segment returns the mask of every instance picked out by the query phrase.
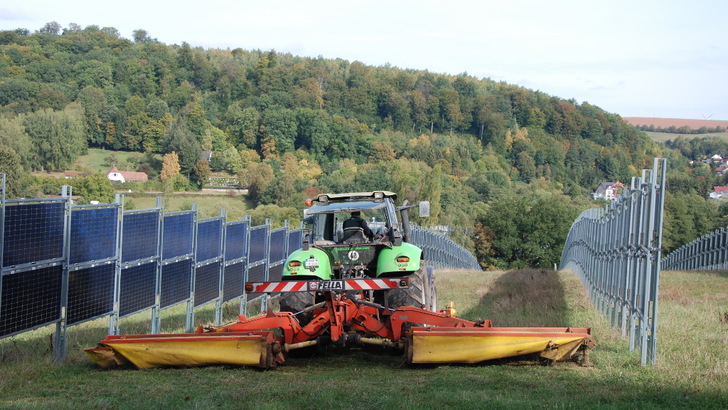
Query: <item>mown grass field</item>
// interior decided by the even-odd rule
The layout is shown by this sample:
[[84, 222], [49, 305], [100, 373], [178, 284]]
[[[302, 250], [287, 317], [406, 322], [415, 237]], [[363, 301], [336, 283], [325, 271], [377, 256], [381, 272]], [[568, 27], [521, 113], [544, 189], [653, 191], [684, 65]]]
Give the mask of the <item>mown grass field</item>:
[[[728, 273], [662, 272], [657, 366], [641, 367], [638, 352], [629, 352], [627, 343], [594, 312], [577, 277], [568, 272], [527, 270], [503, 272], [438, 271], [439, 305], [454, 301], [462, 318], [491, 318], [496, 326], [590, 326], [598, 345], [590, 354], [592, 366], [560, 365], [548, 366], [507, 363], [408, 367], [399, 356], [373, 349], [334, 351], [323, 356], [305, 355], [289, 358], [287, 364], [271, 371], [237, 367], [217, 367], [143, 370], [100, 370], [80, 351], [104, 337], [107, 321], [99, 321], [72, 328], [69, 335], [69, 358], [67, 364], [52, 365], [49, 331], [39, 331], [0, 341], [0, 408], [254, 408], [271, 409], [298, 408], [564, 408], [728, 408]], [[149, 317], [122, 321], [122, 331], [136, 332]], [[168, 325], [179, 321], [179, 317], [162, 322]], [[200, 312], [198, 319], [209, 317], [209, 312]], [[232, 307], [227, 318], [234, 318]]]

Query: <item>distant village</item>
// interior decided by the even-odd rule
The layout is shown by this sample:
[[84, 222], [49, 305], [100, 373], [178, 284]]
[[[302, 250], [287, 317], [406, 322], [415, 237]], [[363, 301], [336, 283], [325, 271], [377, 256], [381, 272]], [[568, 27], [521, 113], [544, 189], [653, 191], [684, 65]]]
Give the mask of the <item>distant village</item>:
[[[591, 195], [593, 200], [616, 200], [622, 193], [625, 185], [618, 181], [616, 182], [602, 182]], [[702, 160], [702, 162], [716, 168], [713, 170], [715, 177], [720, 177], [724, 175], [728, 172], [728, 157], [725, 158], [720, 155], [716, 154]], [[709, 192], [708, 199], [721, 199], [728, 198], [728, 186], [713, 186], [713, 191]], [[694, 164], [695, 160], [689, 163]]]

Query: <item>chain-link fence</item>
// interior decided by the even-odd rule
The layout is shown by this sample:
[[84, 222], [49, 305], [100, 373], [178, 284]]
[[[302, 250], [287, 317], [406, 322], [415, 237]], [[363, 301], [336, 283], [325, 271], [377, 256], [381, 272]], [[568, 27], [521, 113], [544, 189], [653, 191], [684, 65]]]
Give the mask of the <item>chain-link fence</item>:
[[612, 325], [621, 329], [623, 338], [629, 336], [630, 349], [640, 348], [642, 364], [654, 364], [657, 335], [657, 308], [665, 186], [666, 159], [655, 159], [653, 170], [643, 170], [642, 178], [633, 178], [630, 187], [606, 208], [587, 210], [574, 222], [567, 238], [561, 260], [561, 269], [570, 269], [578, 275], [589, 292], [596, 309], [606, 317]]

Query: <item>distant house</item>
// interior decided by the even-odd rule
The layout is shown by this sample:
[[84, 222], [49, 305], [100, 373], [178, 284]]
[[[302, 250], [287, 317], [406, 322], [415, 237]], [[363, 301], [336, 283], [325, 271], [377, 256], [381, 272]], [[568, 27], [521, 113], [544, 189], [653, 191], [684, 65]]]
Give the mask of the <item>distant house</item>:
[[619, 188], [624, 186], [621, 182], [617, 181], [618, 182], [602, 182], [598, 187], [594, 193], [592, 193], [592, 199], [599, 199], [616, 200], [619, 193]]
[[724, 162], [724, 165], [719, 166], [714, 170], [715, 176], [722, 176], [728, 169], [728, 164], [727, 166]]
[[213, 152], [209, 151], [205, 151], [200, 154], [200, 159], [206, 160], [206, 161], [210, 162], [212, 158], [213, 154]]
[[110, 170], [106, 174], [108, 179], [112, 181], [117, 181], [123, 183], [130, 181], [148, 181], [148, 175], [144, 172], [120, 171], [113, 165]]
[[724, 186], [713, 186], [713, 191], [709, 194], [709, 198], [712, 199], [719, 199], [728, 198], [728, 187]]
[[714, 154], [714, 155], [710, 157], [703, 160], [702, 162], [706, 163], [707, 164], [715, 163], [719, 163], [723, 162], [723, 157], [717, 154]]

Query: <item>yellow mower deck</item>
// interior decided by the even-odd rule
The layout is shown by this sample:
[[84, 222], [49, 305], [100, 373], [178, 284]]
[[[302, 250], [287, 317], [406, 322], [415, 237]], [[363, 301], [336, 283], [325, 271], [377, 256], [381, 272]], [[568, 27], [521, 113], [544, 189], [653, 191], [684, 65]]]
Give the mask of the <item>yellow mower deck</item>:
[[238, 322], [204, 332], [180, 334], [107, 336], [97, 347], [85, 350], [90, 358], [104, 368], [131, 364], [141, 369], [155, 367], [213, 365], [240, 365], [271, 368], [285, 361], [284, 352], [325, 342], [346, 345], [367, 343], [404, 350], [406, 362], [411, 364], [440, 363], [476, 363], [490, 360], [537, 354], [549, 360], [560, 361], [570, 360], [586, 349], [595, 345], [588, 328], [565, 328], [493, 327], [490, 321], [474, 322], [454, 317], [450, 310], [434, 312], [414, 307], [404, 307], [393, 309], [356, 299], [348, 299], [345, 295], [331, 293], [328, 300], [313, 311], [315, 318], [302, 328], [294, 314], [286, 312], [275, 313], [271, 312], [249, 319], [241, 315]]

